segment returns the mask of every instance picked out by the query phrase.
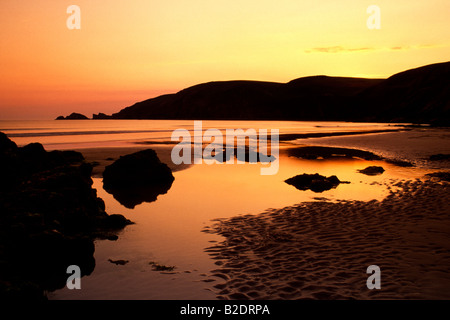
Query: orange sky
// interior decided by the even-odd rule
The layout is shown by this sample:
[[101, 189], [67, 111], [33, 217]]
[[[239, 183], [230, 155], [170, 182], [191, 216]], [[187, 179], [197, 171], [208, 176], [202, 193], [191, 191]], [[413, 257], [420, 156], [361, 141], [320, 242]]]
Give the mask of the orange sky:
[[[32, 1], [0, 0], [0, 119], [52, 119], [61, 114], [66, 115], [74, 111], [89, 115], [99, 112], [111, 114], [135, 102], [166, 93], [171, 93], [201, 82], [243, 79], [286, 82], [299, 77], [320, 74], [345, 76], [386, 77], [403, 70], [432, 63], [448, 61], [450, 54], [450, 0], [372, 0], [309, 1], [297, 0], [188, 0], [155, 1], [141, 0], [70, 0], [48, 0]], [[81, 30], [69, 30], [65, 24], [69, 15], [65, 11], [72, 3], [81, 7]], [[365, 9], [373, 4], [381, 8], [381, 30], [369, 30], [365, 24], [369, 16]]]

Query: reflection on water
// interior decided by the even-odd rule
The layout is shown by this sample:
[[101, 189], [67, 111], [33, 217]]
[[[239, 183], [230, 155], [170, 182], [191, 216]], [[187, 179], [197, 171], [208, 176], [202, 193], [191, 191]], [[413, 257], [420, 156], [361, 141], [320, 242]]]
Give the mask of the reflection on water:
[[167, 184], [155, 185], [135, 185], [131, 184], [121, 188], [104, 186], [105, 191], [113, 195], [116, 200], [125, 207], [129, 209], [133, 209], [137, 206], [145, 202], [148, 203], [156, 201], [158, 196], [167, 193], [171, 187], [173, 182]]
[[[51, 121], [10, 121], [0, 120], [0, 131], [5, 133], [20, 146], [33, 142], [39, 142], [44, 145], [46, 150], [53, 150], [107, 147], [120, 147], [129, 146], [136, 143], [145, 143], [149, 141], [160, 143], [170, 142], [173, 129], [184, 128], [194, 131], [194, 121], [184, 120], [77, 120]], [[391, 125], [372, 123], [331, 122], [283, 121], [202, 121], [203, 131], [212, 128], [221, 130], [230, 129], [280, 129], [280, 134], [301, 133], [332, 132], [395, 129]]]
[[[107, 241], [97, 241], [95, 257], [97, 264], [93, 274], [82, 279], [83, 290], [73, 291], [62, 289], [51, 294], [51, 299], [215, 299], [215, 295], [208, 289], [211, 284], [203, 281], [206, 274], [217, 267], [204, 251], [212, 242], [221, 240], [219, 236], [200, 232], [215, 219], [231, 217], [244, 214], [257, 214], [271, 208], [279, 208], [297, 204], [304, 201], [317, 201], [317, 192], [297, 190], [283, 181], [301, 173], [318, 173], [325, 176], [336, 175], [339, 179], [352, 182], [320, 194], [320, 200], [337, 201], [341, 199], [369, 201], [375, 199], [382, 200], [389, 192], [386, 184], [392, 179], [401, 179], [422, 176], [423, 172], [418, 169], [396, 167], [381, 161], [370, 161], [350, 159], [330, 160], [305, 160], [289, 157], [282, 153], [280, 157], [280, 170], [275, 176], [260, 176], [260, 167], [264, 164], [234, 164], [193, 165], [187, 170], [174, 172], [175, 180], [169, 192], [159, 196], [156, 202], [139, 204], [132, 210], [124, 208], [109, 194], [102, 189], [101, 179], [95, 179], [94, 187], [98, 188], [99, 196], [105, 200], [108, 213], [120, 213], [137, 223], [126, 228], [115, 242]], [[374, 164], [383, 166], [386, 171], [380, 176], [367, 176], [357, 171]], [[166, 265], [175, 266], [174, 271], [167, 273], [154, 271], [149, 263], [154, 261]], [[116, 260], [122, 259], [130, 261], [125, 266], [117, 266], [110, 263], [107, 259]]]

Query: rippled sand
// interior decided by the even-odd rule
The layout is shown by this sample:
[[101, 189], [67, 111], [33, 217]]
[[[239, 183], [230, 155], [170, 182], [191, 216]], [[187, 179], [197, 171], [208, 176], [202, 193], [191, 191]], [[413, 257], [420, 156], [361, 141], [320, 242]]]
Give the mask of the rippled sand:
[[[205, 250], [215, 259], [216, 269], [210, 273], [213, 289], [220, 299], [450, 299], [450, 205], [448, 200], [450, 193], [450, 183], [427, 179], [411, 181], [405, 180], [393, 182], [389, 196], [382, 201], [361, 202], [357, 201], [319, 202], [310, 202], [278, 210], [272, 210], [256, 215], [239, 216], [231, 219], [218, 220], [213, 226], [205, 228], [205, 232], [219, 234], [225, 237], [224, 241]], [[378, 265], [381, 269], [381, 290], [369, 290], [365, 284], [369, 275], [366, 271], [369, 265]]]

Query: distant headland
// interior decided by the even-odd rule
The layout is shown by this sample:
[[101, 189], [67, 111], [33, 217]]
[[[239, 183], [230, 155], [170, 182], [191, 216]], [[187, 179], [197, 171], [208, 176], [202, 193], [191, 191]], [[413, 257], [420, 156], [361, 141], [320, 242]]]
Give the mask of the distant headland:
[[[101, 113], [93, 115], [92, 119], [166, 119], [189, 120], [197, 119], [208, 120], [288, 120], [311, 121], [345, 121], [421, 123], [442, 126], [450, 126], [450, 61], [428, 65], [398, 73], [386, 79], [377, 79], [319, 76], [304, 77], [285, 83], [254, 81], [225, 81], [204, 83], [187, 88], [176, 93], [163, 95], [137, 103], [111, 115]], [[61, 116], [56, 119], [88, 119], [84, 115], [73, 113], [66, 117]]]

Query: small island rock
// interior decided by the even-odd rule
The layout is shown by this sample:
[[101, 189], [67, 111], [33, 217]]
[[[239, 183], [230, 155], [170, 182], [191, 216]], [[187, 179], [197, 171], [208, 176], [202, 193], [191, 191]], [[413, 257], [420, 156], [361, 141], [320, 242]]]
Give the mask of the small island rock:
[[310, 190], [314, 192], [318, 193], [335, 188], [342, 183], [349, 183], [345, 182], [339, 180], [335, 175], [328, 177], [323, 176], [316, 173], [317, 174], [306, 174], [298, 175], [294, 177], [285, 180], [286, 183], [295, 187], [300, 190]]
[[379, 166], [370, 166], [364, 169], [360, 170], [357, 171], [359, 172], [366, 175], [373, 176], [382, 174], [385, 171], [383, 167]]

